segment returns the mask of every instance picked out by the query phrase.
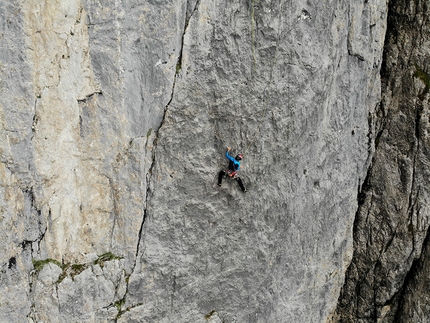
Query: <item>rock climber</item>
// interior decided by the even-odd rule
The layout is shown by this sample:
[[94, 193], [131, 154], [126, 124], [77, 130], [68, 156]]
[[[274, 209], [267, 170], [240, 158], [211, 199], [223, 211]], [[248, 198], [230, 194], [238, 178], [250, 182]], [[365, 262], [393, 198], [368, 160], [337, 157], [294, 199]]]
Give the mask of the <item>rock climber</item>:
[[240, 170], [240, 162], [243, 158], [243, 154], [238, 154], [234, 159], [229, 153], [231, 149], [232, 148], [228, 147], [225, 155], [229, 162], [228, 170], [223, 171], [223, 170], [219, 172], [218, 179], [218, 186], [222, 186], [222, 180], [225, 175], [229, 176], [230, 178], [235, 179], [238, 183], [243, 192], [247, 192], [247, 189], [245, 188], [243, 183], [241, 179], [238, 175], [238, 171]]

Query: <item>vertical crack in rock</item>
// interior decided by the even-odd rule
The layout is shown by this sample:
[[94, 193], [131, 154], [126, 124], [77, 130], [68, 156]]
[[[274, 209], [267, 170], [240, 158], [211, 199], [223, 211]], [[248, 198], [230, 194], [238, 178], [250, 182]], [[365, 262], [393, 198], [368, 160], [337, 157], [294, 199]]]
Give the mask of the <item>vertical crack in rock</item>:
[[[185, 18], [184, 26], [184, 30], [182, 34], [181, 39], [180, 49], [176, 66], [176, 71], [172, 85], [171, 95], [169, 100], [165, 107], [164, 114], [162, 120], [160, 124], [160, 128], [163, 124], [165, 119], [166, 113], [167, 110], [169, 106], [173, 99], [176, 82], [176, 79], [181, 70], [182, 66], [182, 59], [184, 43], [185, 34], [186, 34], [189, 24], [190, 21], [192, 17], [197, 10], [201, 0], [196, 0], [195, 4], [193, 9], [189, 12], [189, 8], [190, 4], [191, 3], [187, 2], [187, 8]], [[156, 132], [158, 133], [159, 128]]]
[[[369, 128], [370, 148], [374, 147], [374, 152], [368, 168], [367, 176], [358, 195], [358, 206], [353, 228], [353, 240], [354, 252], [338, 302], [335, 318], [339, 322], [406, 322], [427, 321], [428, 313], [416, 314], [419, 293], [414, 294], [414, 290], [420, 289], [420, 282], [417, 276], [428, 277], [428, 270], [423, 270], [426, 260], [430, 233], [428, 216], [420, 210], [427, 207], [426, 197], [427, 193], [428, 171], [423, 161], [428, 159], [426, 145], [427, 121], [423, 121], [428, 94], [414, 79], [414, 68], [429, 56], [419, 46], [426, 32], [423, 22], [429, 7], [421, 0], [398, 1], [394, 0], [389, 2], [388, 24], [381, 70], [382, 90], [382, 100], [374, 115], [369, 114]], [[410, 319], [415, 314], [415, 320]]]
[[[141, 245], [144, 233], [144, 226], [146, 222], [148, 214], [148, 208], [151, 191], [151, 181], [155, 164], [157, 143], [160, 130], [165, 122], [168, 109], [173, 99], [175, 90], [176, 81], [182, 66], [182, 58], [185, 34], [186, 34], [189, 23], [192, 17], [197, 10], [201, 0], [197, 0], [194, 5], [194, 7], [190, 11], [190, 1], [187, 2], [187, 7], [185, 16], [184, 29], [181, 38], [180, 50], [177, 61], [176, 68], [172, 84], [170, 98], [165, 106], [163, 115], [159, 126], [155, 133], [155, 138], [153, 141], [153, 146], [151, 150], [151, 163], [146, 174], [146, 190], [144, 206], [143, 215], [139, 230], [134, 265], [133, 263], [131, 274], [135, 273], [136, 266], [138, 262]], [[123, 299], [120, 301], [125, 303], [125, 299], [127, 298], [129, 285], [127, 280], [126, 285], [126, 290]], [[148, 140], [151, 134], [147, 134], [147, 141], [145, 146], [146, 150], [148, 146]], [[140, 305], [142, 304], [133, 304], [127, 308], [129, 309]], [[121, 313], [118, 313], [118, 317], [113, 321], [116, 322]]]
[[[201, 0], [196, 0], [193, 8], [190, 11], [190, 7], [192, 7], [191, 3], [190, 5], [190, 0], [188, 0], [187, 3], [187, 11], [185, 20], [184, 31], [184, 35], [190, 20], [194, 13], [197, 11], [200, 4]], [[183, 46], [183, 41], [182, 43], [182, 48]]]
[[[159, 132], [165, 121], [168, 109], [173, 99], [175, 90], [176, 80], [180, 72], [182, 64], [182, 58], [184, 43], [184, 38], [191, 19], [194, 14], [198, 9], [201, 0], [197, 0], [194, 5], [193, 9], [189, 11], [190, 5], [190, 1], [187, 2], [187, 11], [185, 16], [184, 29], [181, 38], [180, 50], [176, 66], [176, 72], [173, 80], [170, 98], [165, 107], [162, 119], [158, 128], [155, 133], [155, 137], [152, 148], [151, 153], [151, 164], [146, 175], [146, 183], [147, 187], [146, 191], [144, 207], [143, 216], [139, 231], [136, 251], [135, 258], [135, 262], [133, 266], [132, 273], [134, 272], [137, 264], [139, 255], [141, 242], [145, 223], [147, 218], [149, 201], [151, 180], [155, 163], [156, 154], [157, 140]], [[124, 297], [126, 297], [128, 290], [128, 282], [127, 284], [127, 290]], [[148, 142], [145, 144], [148, 145]]]
[[[41, 243], [45, 236], [47, 230], [47, 226], [42, 216], [41, 210], [36, 207], [35, 195], [34, 194], [33, 187], [21, 190], [24, 196], [24, 216], [26, 219], [26, 229], [23, 241], [21, 243], [22, 252], [28, 254], [30, 260], [37, 259], [40, 255], [41, 247]], [[33, 318], [38, 322], [37, 315], [35, 294], [32, 286], [37, 282], [37, 275], [32, 271], [28, 276], [28, 283], [29, 289], [28, 298], [31, 304], [27, 316]]]
[[[416, 286], [423, 285], [420, 281], [421, 276], [423, 275], [428, 277], [428, 272], [429, 270], [427, 266], [428, 262], [428, 255], [430, 243], [430, 226], [427, 231], [426, 235], [419, 257], [413, 261], [411, 267], [406, 276], [403, 284], [397, 296], [398, 300], [398, 306], [394, 318], [394, 322], [399, 323], [407, 323], [412, 321], [410, 317], [405, 309], [413, 310], [414, 305], [417, 306], [416, 304], [408, 304], [413, 302], [410, 301], [411, 295], [409, 294], [414, 294], [417, 290]], [[428, 318], [429, 313], [426, 313]]]
[[[35, 198], [32, 186], [30, 188], [22, 190], [24, 197], [26, 205], [24, 211], [24, 216], [27, 218], [26, 223], [27, 227], [26, 230], [26, 234], [21, 244], [22, 249], [29, 247], [31, 256], [34, 257], [33, 252], [39, 253], [40, 249], [40, 244], [44, 237], [47, 229], [47, 227], [42, 218], [42, 212], [36, 206]], [[34, 250], [34, 247], [37, 247], [37, 250]], [[34, 245], [35, 242], [38, 245]]]
[[35, 133], [37, 129], [38, 118], [37, 113], [37, 104], [38, 98], [36, 98], [34, 102], [34, 110], [33, 121], [31, 129], [32, 129], [31, 142], [33, 141], [35, 134]]
[[[412, 178], [410, 191], [408, 205], [409, 220], [409, 224], [408, 229], [409, 227], [411, 232], [412, 238], [412, 248], [411, 255], [413, 256], [415, 252], [415, 242], [419, 238], [415, 236], [413, 220], [414, 218], [414, 212], [420, 212], [416, 209], [417, 201], [418, 201], [420, 186], [416, 187], [417, 175], [417, 163], [418, 155], [420, 152], [420, 129], [421, 111], [421, 107], [417, 107], [415, 121], [415, 126], [414, 133], [415, 135], [416, 149], [415, 153], [413, 157], [412, 166]], [[417, 226], [418, 224], [418, 218], [417, 220]]]
[[[112, 250], [113, 241], [114, 237], [114, 233], [116, 226], [117, 219], [120, 215], [119, 208], [119, 197], [117, 184], [115, 184], [115, 180], [108, 176], [106, 176], [108, 180], [110, 189], [110, 199], [112, 200], [113, 206], [113, 222], [111, 231], [110, 236], [111, 236], [111, 240], [110, 244]], [[116, 178], [117, 177], [119, 175], [115, 174]]]
[[[157, 138], [160, 130], [164, 123], [168, 109], [173, 99], [176, 82], [176, 78], [177, 78], [181, 68], [182, 64], [182, 58], [184, 42], [184, 38], [191, 19], [193, 15], [198, 9], [201, 0], [197, 0], [191, 12], [188, 11], [190, 3], [187, 1], [187, 12], [185, 16], [184, 30], [181, 39], [181, 43], [180, 50], [176, 67], [176, 73], [175, 73], [172, 85], [171, 95], [169, 100], [165, 107], [163, 116], [159, 127], [156, 132], [156, 138]], [[140, 242], [142, 234], [143, 228], [147, 214], [148, 197], [150, 192], [150, 182], [155, 161], [155, 152], [157, 144], [157, 139], [154, 139], [154, 146], [152, 149], [152, 162], [147, 174], [147, 186], [145, 206], [144, 214], [139, 233], [138, 243], [136, 251], [136, 260], [138, 255]]]
[[[147, 184], [146, 190], [145, 201], [142, 220], [139, 231], [135, 258], [135, 263], [133, 267], [133, 272], [136, 265], [139, 254], [140, 247], [143, 231], [144, 225], [147, 217], [148, 203], [150, 191], [150, 183], [152, 175], [154, 164], [155, 166], [155, 150], [156, 146], [155, 143], [151, 151], [151, 160], [152, 158], [151, 164], [146, 175], [146, 186]], [[155, 142], [156, 138], [154, 141]]]

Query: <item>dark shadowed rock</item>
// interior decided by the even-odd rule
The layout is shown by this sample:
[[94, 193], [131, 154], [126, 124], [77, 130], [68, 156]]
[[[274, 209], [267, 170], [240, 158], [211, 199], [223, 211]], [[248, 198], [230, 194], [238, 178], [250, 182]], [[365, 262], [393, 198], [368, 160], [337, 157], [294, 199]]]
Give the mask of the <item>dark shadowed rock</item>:
[[428, 54], [429, 30], [427, 22], [428, 3], [424, 1], [391, 1], [390, 6], [383, 67], [381, 72], [383, 83], [383, 99], [380, 106], [371, 117], [371, 121], [375, 126], [375, 153], [365, 182], [359, 195], [359, 205], [354, 227], [354, 257], [348, 270], [337, 310], [341, 322], [427, 322], [430, 316], [427, 306], [428, 298], [426, 271], [428, 274], [427, 258], [429, 218], [428, 205], [429, 157], [428, 146], [429, 117], [428, 102]]

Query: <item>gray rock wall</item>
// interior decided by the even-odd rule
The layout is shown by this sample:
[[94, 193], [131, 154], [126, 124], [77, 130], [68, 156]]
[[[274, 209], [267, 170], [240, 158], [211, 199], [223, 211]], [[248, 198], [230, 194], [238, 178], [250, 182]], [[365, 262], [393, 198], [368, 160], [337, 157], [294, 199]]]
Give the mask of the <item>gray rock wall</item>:
[[[298, 3], [270, 2], [228, 5], [202, 1], [191, 18], [185, 34], [181, 68], [175, 83], [175, 91], [159, 133], [142, 240], [139, 249], [140, 264], [130, 277], [126, 307], [147, 300], [122, 316], [123, 321], [204, 322], [203, 314], [215, 310], [224, 322], [321, 322], [334, 307], [352, 249], [351, 232], [356, 205], [356, 195], [368, 156], [367, 121], [368, 111], [376, 106], [379, 90], [378, 75], [384, 31], [384, 7], [350, 7], [345, 4], [327, 4], [310, 7]], [[245, 196], [234, 182], [226, 181], [221, 189], [216, 187], [216, 173], [227, 164], [223, 155], [226, 145], [232, 145], [236, 152], [245, 152], [243, 177], [249, 191]], [[369, 21], [374, 20], [381, 33], [372, 35], [369, 26], [362, 28], [364, 16]], [[361, 40], [362, 33], [372, 40], [370, 44]], [[361, 13], [352, 23], [347, 16]]]
[[34, 168], [34, 152], [30, 148], [33, 135], [32, 128], [35, 100], [31, 85], [31, 78], [30, 61], [23, 51], [26, 47], [25, 18], [18, 1], [9, 1], [0, 3], [0, 46], [1, 50], [0, 69], [0, 87], [1, 91], [0, 112], [0, 235], [1, 242], [0, 253], [1, 264], [0, 285], [1, 322], [25, 322], [26, 314], [30, 312], [31, 301], [29, 297], [29, 281], [28, 274], [31, 269], [31, 249], [33, 242], [37, 245], [37, 241], [43, 236], [46, 225], [40, 214], [34, 205], [32, 185]]
[[345, 283], [337, 311], [340, 316], [340, 322], [427, 322], [430, 318], [428, 303], [428, 275], [429, 205], [428, 201], [429, 161], [429, 103], [428, 91], [429, 87], [428, 63], [429, 51], [428, 3], [424, 1], [391, 1], [382, 73], [383, 93], [381, 104], [371, 119], [375, 127], [374, 133], [376, 145], [376, 150], [364, 185], [359, 195], [359, 206], [354, 227], [354, 257], [348, 270]]
[[[357, 193], [365, 182], [368, 166], [374, 165], [381, 142], [373, 135], [381, 128], [381, 87], [380, 74], [388, 8], [385, 0], [308, 2], [297, 0], [255, 1], [119, 1], [70, 0], [66, 1], [6, 0], [0, 4], [1, 47], [0, 152], [1, 231], [0, 322], [323, 322], [332, 318], [353, 252], [353, 231], [358, 202]], [[224, 156], [226, 145], [245, 156], [240, 174], [249, 191], [244, 195], [234, 181], [226, 179], [220, 189], [216, 184], [217, 173], [228, 165]]]

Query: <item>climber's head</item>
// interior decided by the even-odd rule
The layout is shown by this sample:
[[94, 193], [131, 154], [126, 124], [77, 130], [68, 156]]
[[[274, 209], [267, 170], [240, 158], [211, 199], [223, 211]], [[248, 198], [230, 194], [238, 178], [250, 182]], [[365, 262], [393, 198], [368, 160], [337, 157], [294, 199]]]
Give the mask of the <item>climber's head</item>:
[[243, 155], [241, 154], [239, 154], [234, 158], [239, 161], [243, 159]]

